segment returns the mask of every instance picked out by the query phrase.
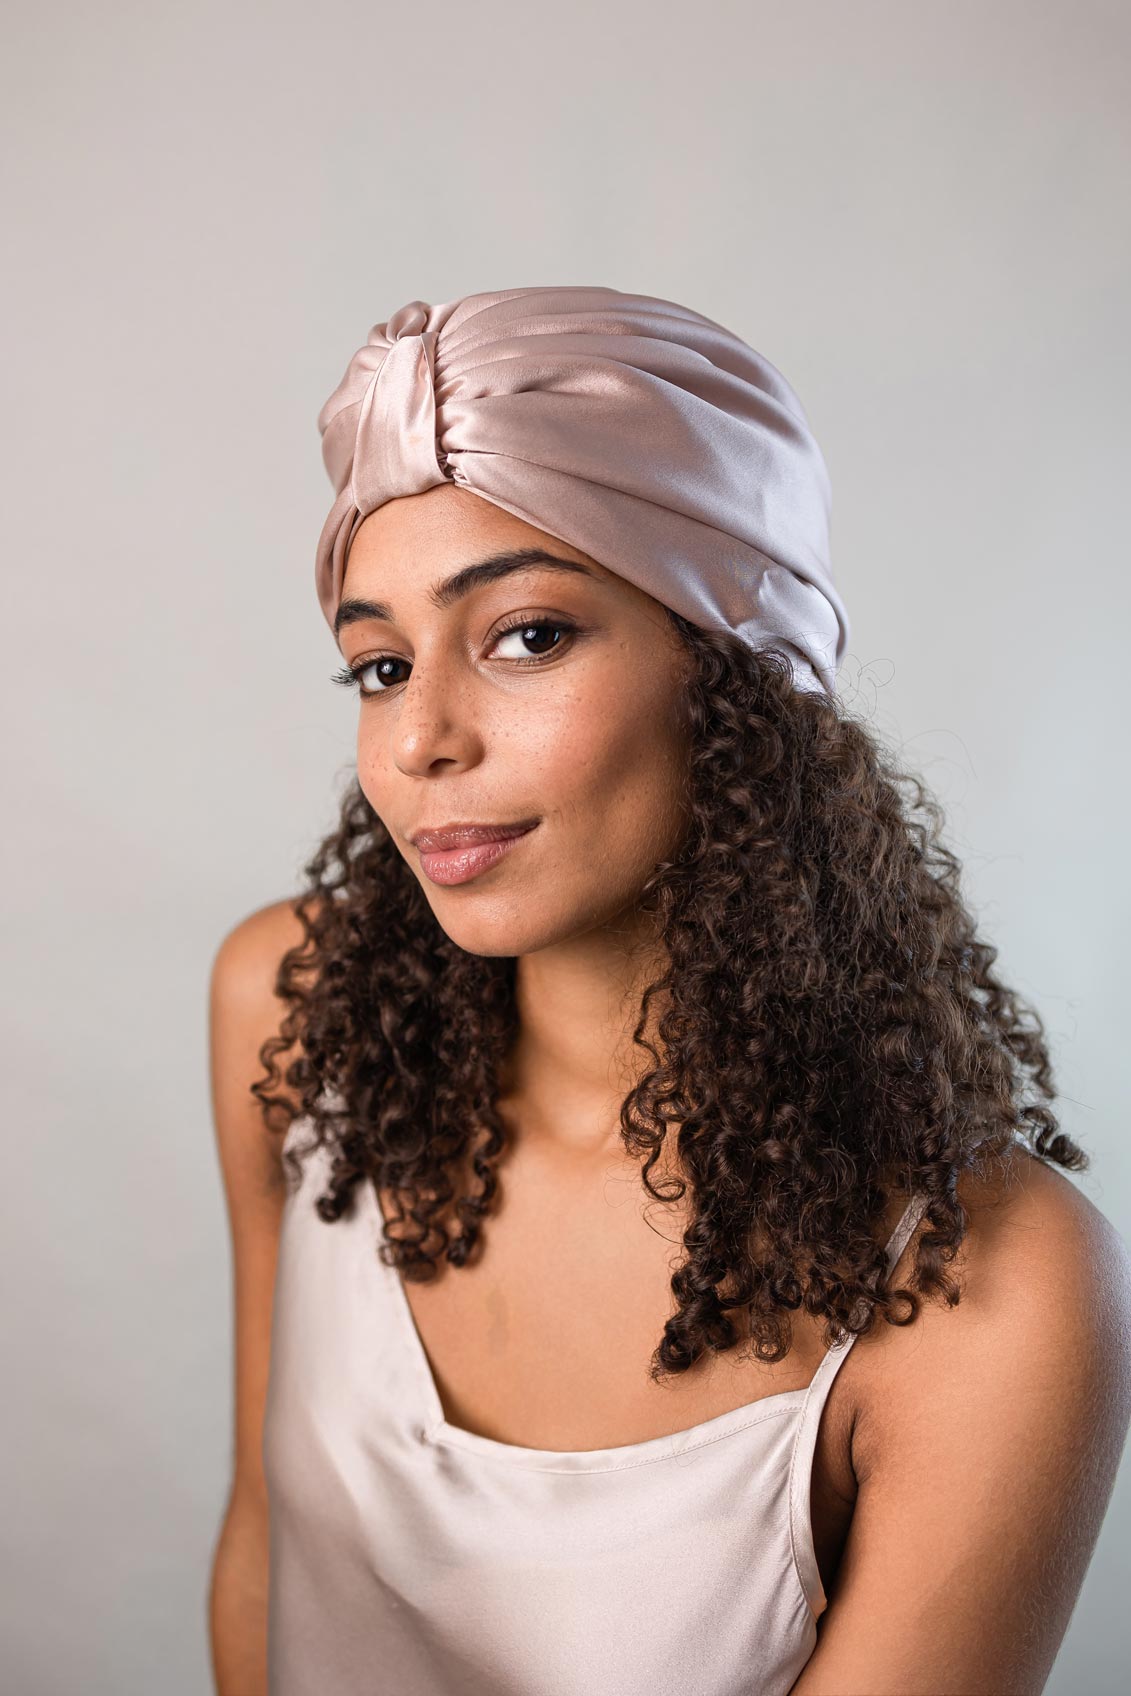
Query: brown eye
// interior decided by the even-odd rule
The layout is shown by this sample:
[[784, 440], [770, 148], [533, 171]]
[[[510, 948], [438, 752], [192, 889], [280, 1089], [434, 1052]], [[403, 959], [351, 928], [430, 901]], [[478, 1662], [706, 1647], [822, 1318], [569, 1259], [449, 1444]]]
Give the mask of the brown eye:
[[499, 633], [494, 644], [495, 649], [506, 640], [512, 639], [510, 652], [502, 654], [504, 658], [524, 662], [535, 662], [564, 645], [564, 639], [577, 631], [575, 626], [563, 620], [531, 620], [527, 619]]
[[[398, 667], [405, 666], [409, 663], [392, 654], [369, 660], [354, 668], [352, 673], [360, 688], [363, 695], [382, 692], [383, 687], [391, 686], [403, 680], [400, 676], [390, 674]], [[365, 673], [374, 673], [379, 682], [374, 688], [360, 682]]]
[[[388, 687], [402, 680], [399, 676], [389, 676], [390, 670], [408, 663], [396, 656], [384, 655], [361, 662], [353, 667], [344, 668], [332, 675], [332, 680], [347, 687], [358, 689], [363, 699], [386, 691]], [[374, 687], [360, 681], [368, 673], [375, 673], [379, 680]]]

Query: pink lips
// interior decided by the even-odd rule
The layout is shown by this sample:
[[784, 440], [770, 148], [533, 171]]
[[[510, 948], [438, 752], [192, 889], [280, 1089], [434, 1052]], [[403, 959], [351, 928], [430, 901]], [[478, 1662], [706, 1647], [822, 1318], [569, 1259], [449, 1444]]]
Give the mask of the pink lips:
[[436, 884], [448, 886], [466, 882], [497, 862], [523, 837], [535, 827], [535, 823], [508, 827], [462, 827], [448, 831], [420, 832], [416, 840], [422, 867], [426, 875]]

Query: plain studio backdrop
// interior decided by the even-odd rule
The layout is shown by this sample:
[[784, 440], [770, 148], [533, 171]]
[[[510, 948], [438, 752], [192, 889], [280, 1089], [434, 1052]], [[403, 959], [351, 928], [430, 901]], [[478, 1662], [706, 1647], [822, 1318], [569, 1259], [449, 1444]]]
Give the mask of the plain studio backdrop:
[[[603, 284], [680, 301], [733, 328], [782, 370], [804, 403], [833, 477], [833, 565], [854, 626], [840, 692], [935, 790], [1000, 970], [1046, 1020], [1062, 1091], [1057, 1111], [1095, 1163], [1077, 1182], [1125, 1236], [1131, 1214], [1128, 1090], [1127, 508], [1131, 11], [1120, 3], [634, 3], [231, 5], [7, 6], [3, 60], [4, 266], [5, 880], [3, 993], [8, 1113], [3, 1191], [3, 1688], [22, 1696], [199, 1696], [210, 1687], [205, 1590], [230, 1472], [232, 1334], [229, 1240], [208, 1099], [207, 976], [221, 936], [252, 909], [292, 892], [352, 770], [357, 703], [328, 679], [340, 660], [314, 597], [313, 550], [331, 499], [314, 419], [369, 327], [405, 302], [529, 284]], [[1048, 1690], [1097, 1696], [1122, 1688], [1131, 1488], [1126, 1463]]]

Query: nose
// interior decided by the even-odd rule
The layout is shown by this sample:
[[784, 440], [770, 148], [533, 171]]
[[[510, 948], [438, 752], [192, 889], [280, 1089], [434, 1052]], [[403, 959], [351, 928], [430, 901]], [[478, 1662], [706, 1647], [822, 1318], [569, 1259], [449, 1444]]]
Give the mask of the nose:
[[427, 776], [439, 769], [461, 768], [474, 764], [482, 753], [482, 741], [476, 723], [472, 688], [453, 674], [451, 663], [438, 654], [431, 660], [417, 656], [397, 699], [389, 704], [393, 722], [391, 755], [398, 769], [409, 776]]

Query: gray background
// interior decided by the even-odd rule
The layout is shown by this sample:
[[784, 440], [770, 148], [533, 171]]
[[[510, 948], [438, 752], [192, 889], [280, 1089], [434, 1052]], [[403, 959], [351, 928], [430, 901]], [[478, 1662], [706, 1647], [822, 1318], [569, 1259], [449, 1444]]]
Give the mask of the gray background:
[[[832, 472], [834, 565], [854, 626], [840, 689], [938, 793], [1001, 971], [1043, 1014], [1058, 1058], [1063, 1124], [1094, 1156], [1082, 1187], [1127, 1237], [1131, 1218], [1125, 980], [1128, 946], [1125, 646], [1127, 627], [1129, 8], [1116, 4], [632, 4], [367, 6], [8, 6], [4, 29], [4, 490], [6, 878], [4, 1002], [9, 1114], [3, 1193], [2, 1626], [7, 1689], [25, 1696], [195, 1696], [209, 1689], [205, 1588], [229, 1474], [231, 1333], [229, 1244], [208, 1102], [207, 975], [220, 937], [248, 911], [294, 890], [300, 865], [332, 820], [353, 758], [354, 699], [327, 681], [339, 660], [313, 595], [313, 547], [332, 497], [314, 417], [370, 326], [405, 302], [534, 283], [603, 283], [681, 301], [731, 326], [779, 366], [801, 395]], [[1126, 1463], [1049, 1690], [1097, 1695], [1120, 1688], [1131, 1489]]]

